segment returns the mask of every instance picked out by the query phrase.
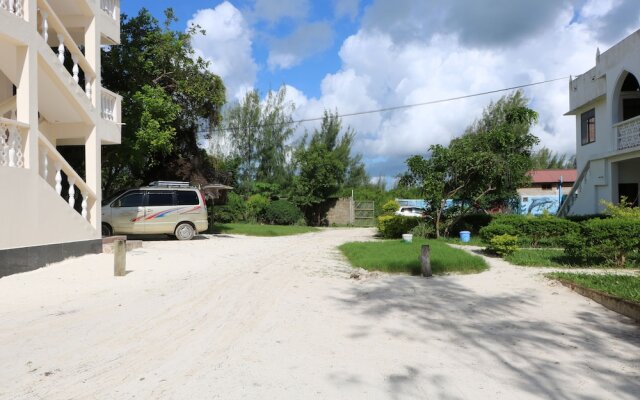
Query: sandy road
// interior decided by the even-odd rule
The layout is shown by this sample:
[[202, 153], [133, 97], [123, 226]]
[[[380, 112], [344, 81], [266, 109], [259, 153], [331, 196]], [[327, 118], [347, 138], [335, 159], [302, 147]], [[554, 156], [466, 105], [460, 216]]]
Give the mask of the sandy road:
[[438, 277], [430, 280], [404, 276], [388, 276], [360, 281], [348, 279], [349, 269], [335, 248], [341, 242], [370, 239], [370, 229], [338, 229], [292, 237], [272, 238], [218, 236], [186, 243], [173, 241], [151, 242], [128, 254], [128, 276], [112, 278], [112, 255], [96, 255], [70, 260], [48, 268], [0, 279], [0, 399], [543, 399], [636, 399], [640, 397], [640, 327], [563, 287], [550, 284], [535, 270], [498, 263], [489, 271], [479, 275]]

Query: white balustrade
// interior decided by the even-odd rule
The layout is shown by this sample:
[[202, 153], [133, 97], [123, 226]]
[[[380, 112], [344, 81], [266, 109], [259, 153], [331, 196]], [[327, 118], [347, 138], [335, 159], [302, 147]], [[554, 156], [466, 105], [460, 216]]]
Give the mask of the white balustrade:
[[118, 0], [101, 0], [101, 9], [105, 12], [115, 20], [117, 20], [118, 15], [117, 15], [119, 7], [120, 1]]
[[640, 147], [640, 116], [638, 116], [614, 125], [617, 131], [617, 150], [622, 150]]
[[85, 84], [85, 92], [88, 98], [91, 99], [92, 95], [92, 88], [93, 80], [91, 79], [86, 79]]
[[24, 0], [0, 0], [0, 9], [4, 9], [10, 13], [19, 17], [24, 18]]
[[77, 83], [75, 84], [79, 83], [79, 69], [77, 57], [74, 53], [72, 56], [73, 65], [72, 72], [72, 74], [73, 80]]
[[65, 54], [64, 37], [61, 33], [57, 35], [59, 43], [58, 48], [58, 58], [60, 62], [60, 63], [64, 65], [65, 58]]
[[111, 121], [116, 122], [116, 109], [117, 97], [112, 93], [102, 88], [101, 95], [101, 112], [102, 118]]
[[48, 14], [45, 10], [41, 13], [42, 17], [42, 31], [41, 33], [45, 43], [48, 43], [48, 36], [49, 38], [48, 29]]
[[0, 166], [23, 168], [24, 166], [23, 141], [21, 129], [17, 121], [1, 118], [0, 119]]
[[62, 166], [61, 162], [56, 162], [55, 164], [55, 168], [56, 172], [55, 179], [56, 184], [55, 185], [55, 189], [58, 195], [62, 195]]
[[44, 180], [47, 181], [48, 177], [48, 150], [47, 148], [43, 148], [41, 152], [42, 156], [41, 164], [42, 168], [42, 175], [41, 175]]
[[75, 178], [71, 177], [68, 177], [68, 182], [69, 186], [68, 193], [68, 203], [72, 209], [75, 205]]
[[82, 209], [81, 214], [83, 218], [87, 219], [88, 213], [87, 207], [88, 205], [89, 196], [88, 195], [84, 195], [86, 196], [83, 196], [83, 200], [81, 204]]

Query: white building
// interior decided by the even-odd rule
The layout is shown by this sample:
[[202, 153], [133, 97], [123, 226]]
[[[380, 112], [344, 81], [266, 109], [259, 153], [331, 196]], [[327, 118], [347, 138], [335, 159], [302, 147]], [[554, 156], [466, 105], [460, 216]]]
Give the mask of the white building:
[[597, 51], [595, 67], [570, 81], [570, 110], [567, 115], [576, 115], [576, 153], [579, 176], [570, 195], [560, 208], [559, 215], [600, 213], [603, 209], [601, 200], [617, 203], [623, 195], [638, 206], [640, 175], [640, 30], [635, 32], [602, 54]]
[[[32, 269], [69, 256], [101, 251], [101, 145], [121, 143], [120, 97], [101, 86], [100, 48], [104, 45], [117, 45], [120, 41], [120, 19], [119, 0], [0, 0], [0, 276], [22, 270]], [[74, 170], [59, 152], [60, 146], [84, 145], [84, 170]]]

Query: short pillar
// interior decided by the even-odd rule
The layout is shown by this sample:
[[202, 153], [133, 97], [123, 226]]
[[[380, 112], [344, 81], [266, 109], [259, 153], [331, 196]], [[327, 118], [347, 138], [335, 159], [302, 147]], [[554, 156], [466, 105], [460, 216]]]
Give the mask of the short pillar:
[[429, 245], [422, 245], [421, 250], [421, 268], [422, 276], [427, 278], [432, 277], [432, 272], [430, 258], [430, 249]]
[[115, 240], [113, 244], [114, 262], [114, 276], [125, 276], [126, 272], [126, 240]]

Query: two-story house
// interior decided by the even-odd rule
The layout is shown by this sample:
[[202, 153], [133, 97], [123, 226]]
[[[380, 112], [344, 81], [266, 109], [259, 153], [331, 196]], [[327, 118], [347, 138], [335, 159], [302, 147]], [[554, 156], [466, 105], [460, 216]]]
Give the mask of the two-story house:
[[570, 110], [567, 115], [576, 115], [576, 156], [579, 175], [574, 187], [559, 211], [559, 215], [600, 213], [603, 209], [601, 200], [618, 203], [622, 197], [638, 206], [640, 174], [640, 29], [601, 54], [597, 50], [595, 67], [585, 73], [570, 80], [569, 86], [570, 96]]
[[[120, 43], [120, 19], [119, 0], [0, 0], [0, 276], [31, 269], [68, 257], [101, 251], [101, 145], [121, 143], [121, 98], [101, 86], [101, 47]], [[84, 168], [75, 171], [60, 153], [61, 147], [70, 145], [84, 147]]]

